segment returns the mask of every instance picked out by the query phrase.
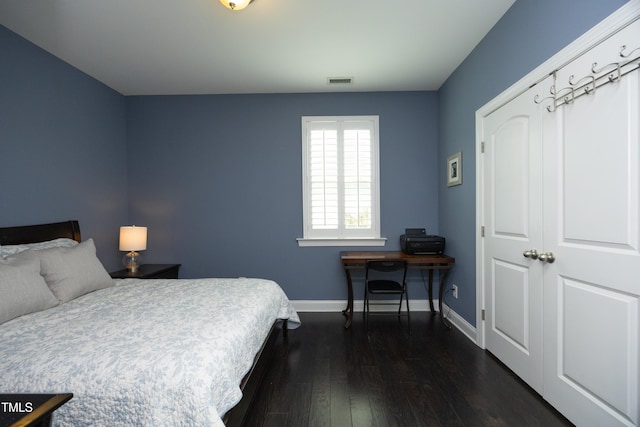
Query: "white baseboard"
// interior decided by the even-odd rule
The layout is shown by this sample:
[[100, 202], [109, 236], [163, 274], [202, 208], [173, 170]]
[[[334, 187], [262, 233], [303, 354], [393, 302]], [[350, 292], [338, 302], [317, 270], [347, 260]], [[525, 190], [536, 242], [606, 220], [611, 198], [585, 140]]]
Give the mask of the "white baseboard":
[[475, 344], [477, 344], [477, 331], [475, 327], [468, 322], [456, 312], [452, 310], [447, 305], [443, 305], [443, 310], [448, 319], [450, 323], [458, 329], [466, 336]]
[[[292, 300], [291, 302], [296, 311], [303, 312], [341, 312], [347, 307], [347, 300]], [[394, 300], [377, 300], [375, 302], [389, 304], [387, 305], [370, 305], [370, 311], [397, 311], [398, 299]], [[411, 311], [430, 311], [429, 307], [429, 303], [427, 299], [421, 300], [415, 300], [411, 299], [409, 304]], [[354, 312], [363, 312], [364, 300], [354, 300]], [[402, 311], [406, 311], [405, 303], [403, 301]], [[434, 304], [437, 308], [438, 301], [434, 299]]]
[[[347, 307], [347, 300], [292, 300], [291, 302], [296, 311], [303, 312], [341, 312]], [[476, 328], [445, 304], [443, 310], [450, 323], [458, 329], [476, 345], [477, 332]], [[410, 306], [411, 311], [421, 312], [430, 311], [428, 299], [418, 300], [410, 299]], [[379, 305], [369, 307], [373, 311], [393, 311], [397, 310], [397, 300], [380, 300], [380, 302], [388, 303], [390, 305]], [[354, 312], [363, 312], [364, 300], [354, 300]], [[438, 301], [434, 299], [434, 305], [437, 309]], [[405, 306], [403, 303], [403, 311], [406, 311]], [[395, 303], [395, 308], [391, 305]]]

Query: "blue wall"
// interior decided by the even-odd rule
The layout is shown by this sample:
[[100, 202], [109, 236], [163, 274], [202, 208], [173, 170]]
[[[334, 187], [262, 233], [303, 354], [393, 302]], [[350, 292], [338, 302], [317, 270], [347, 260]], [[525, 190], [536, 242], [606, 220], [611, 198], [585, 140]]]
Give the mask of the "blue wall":
[[[399, 93], [359, 93], [127, 97], [130, 222], [149, 227], [149, 249], [145, 255], [147, 260], [183, 263], [183, 277], [223, 276], [257, 276], [277, 280], [292, 299], [344, 299], [346, 295], [345, 277], [339, 259], [339, 247], [298, 247], [296, 238], [302, 237], [301, 115], [380, 115], [381, 196], [381, 227], [383, 236], [388, 238], [386, 249], [399, 250], [398, 239], [405, 227], [423, 226], [437, 233], [437, 98], [434, 92], [403, 92]], [[411, 297], [425, 297], [424, 289], [420, 286]]]
[[[457, 264], [450, 277], [451, 281], [459, 286], [459, 299], [448, 301], [452, 308], [473, 325], [476, 318], [476, 262], [475, 257], [476, 225], [475, 111], [478, 109], [624, 4], [622, 0], [603, 1], [597, 0], [518, 0], [439, 90], [439, 179], [439, 194], [440, 230], [447, 238], [447, 251], [457, 258]], [[445, 166], [447, 157], [458, 151], [463, 151], [463, 185], [447, 188]]]
[[121, 265], [117, 247], [118, 226], [126, 221], [127, 203], [125, 98], [83, 73], [47, 53], [0, 25], [0, 226], [9, 226], [79, 219], [83, 238], [94, 238], [100, 258], [110, 268]]
[[[144, 254], [147, 262], [181, 262], [184, 277], [215, 276], [260, 276], [278, 280], [292, 299], [345, 299], [346, 291], [338, 254], [342, 248], [298, 248], [295, 238], [302, 236], [301, 143], [300, 116], [305, 115], [380, 114], [381, 150], [382, 234], [389, 239], [386, 249], [398, 249], [397, 239], [405, 227], [423, 226], [447, 237], [447, 251], [458, 259], [450, 279], [460, 287], [460, 298], [447, 302], [473, 325], [475, 319], [475, 111], [626, 2], [619, 0], [518, 0], [438, 92], [125, 97], [112, 90], [0, 26], [0, 226], [73, 219], [80, 219], [83, 235], [96, 239], [99, 255], [109, 270], [119, 268], [117, 226], [130, 223], [149, 226], [149, 248]], [[444, 167], [447, 156], [463, 150], [464, 185], [446, 188]], [[422, 286], [413, 286], [412, 298], [424, 298]]]

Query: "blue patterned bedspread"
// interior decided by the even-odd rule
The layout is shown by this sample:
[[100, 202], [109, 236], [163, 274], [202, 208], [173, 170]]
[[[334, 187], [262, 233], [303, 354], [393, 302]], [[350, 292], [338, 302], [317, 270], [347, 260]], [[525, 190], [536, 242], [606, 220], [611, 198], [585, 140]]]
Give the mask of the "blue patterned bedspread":
[[299, 326], [299, 318], [279, 285], [267, 279], [236, 279], [156, 280], [121, 279], [116, 286], [91, 293], [48, 310], [20, 317], [0, 326], [0, 393], [74, 393], [74, 398], [54, 413], [54, 426], [222, 426], [221, 417], [241, 399], [240, 381], [250, 368], [275, 319], [289, 318], [289, 329]]

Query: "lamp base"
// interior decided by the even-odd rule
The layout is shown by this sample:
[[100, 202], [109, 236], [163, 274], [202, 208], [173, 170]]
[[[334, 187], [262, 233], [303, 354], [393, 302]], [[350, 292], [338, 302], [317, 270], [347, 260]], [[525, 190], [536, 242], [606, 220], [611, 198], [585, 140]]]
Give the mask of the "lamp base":
[[137, 272], [140, 264], [140, 253], [133, 251], [131, 251], [124, 255], [122, 260], [123, 264], [128, 271], [132, 273]]

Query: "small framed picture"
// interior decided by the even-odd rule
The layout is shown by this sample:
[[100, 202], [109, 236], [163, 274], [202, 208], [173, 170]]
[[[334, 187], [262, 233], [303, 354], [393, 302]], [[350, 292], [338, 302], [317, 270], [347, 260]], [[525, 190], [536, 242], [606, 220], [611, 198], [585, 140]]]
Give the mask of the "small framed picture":
[[454, 186], [462, 184], [462, 152], [458, 152], [448, 157], [447, 164], [447, 186]]

